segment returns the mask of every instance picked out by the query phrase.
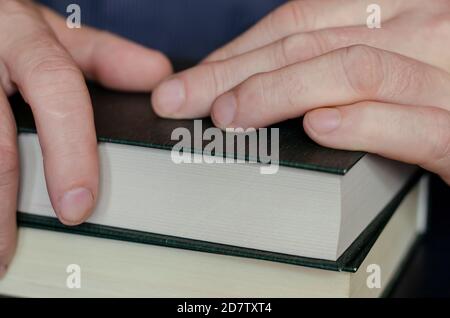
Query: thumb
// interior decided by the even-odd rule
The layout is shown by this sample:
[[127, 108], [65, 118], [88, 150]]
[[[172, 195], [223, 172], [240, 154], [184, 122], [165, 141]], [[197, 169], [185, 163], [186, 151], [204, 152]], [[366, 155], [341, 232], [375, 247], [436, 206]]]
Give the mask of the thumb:
[[164, 78], [172, 73], [172, 67], [168, 58], [159, 52], [139, 45], [115, 35], [89, 27], [83, 26], [79, 29], [72, 29], [68, 28], [63, 18], [46, 7], [40, 6], [40, 11], [60, 42], [69, 52], [75, 61], [87, 77], [97, 81], [103, 85], [113, 89], [131, 91], [148, 91], [152, 89]]

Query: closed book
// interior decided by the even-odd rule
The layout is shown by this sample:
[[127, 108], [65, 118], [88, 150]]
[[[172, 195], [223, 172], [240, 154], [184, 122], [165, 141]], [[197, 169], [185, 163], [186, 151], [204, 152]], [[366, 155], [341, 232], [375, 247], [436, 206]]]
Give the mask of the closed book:
[[[152, 111], [149, 94], [130, 94], [111, 91], [90, 84], [98, 139], [101, 171], [99, 201], [91, 218], [82, 226], [70, 228], [61, 225], [55, 218], [45, 185], [41, 153], [31, 110], [18, 94], [11, 99], [19, 131], [19, 141], [21, 164], [21, 187], [18, 207], [21, 223], [31, 226], [202, 251], [270, 260], [293, 264], [332, 268], [338, 270], [351, 266], [352, 246], [365, 246], [372, 236], [367, 234], [384, 222], [405, 195], [416, 177], [418, 168], [369, 154], [328, 149], [315, 144], [304, 133], [300, 120], [292, 120], [270, 127], [266, 136], [267, 153], [277, 151], [277, 157], [270, 163], [262, 161], [260, 156], [252, 158], [248, 149], [232, 151], [205, 151], [212, 140], [205, 139], [205, 132], [213, 126], [210, 120], [170, 120], [158, 118]], [[173, 134], [176, 130], [190, 133], [192, 140], [191, 147], [184, 147], [184, 154], [192, 154], [192, 163], [174, 163], [173, 150], [180, 142]], [[218, 157], [236, 159], [233, 163], [215, 162]], [[268, 174], [261, 173], [263, 167], [270, 168], [276, 167], [276, 173]], [[227, 140], [229, 133], [221, 132], [223, 141]], [[263, 137], [257, 132], [258, 142]], [[277, 136], [278, 145], [272, 141]]]
[[31, 297], [307, 297], [369, 297], [388, 296], [395, 285], [399, 274], [407, 262], [410, 254], [424, 228], [424, 217], [426, 213], [426, 182], [422, 182], [410, 191], [393, 212], [380, 232], [375, 232], [373, 244], [355, 249], [355, 260], [352, 266], [343, 270], [326, 270], [321, 267], [299, 266], [244, 257], [239, 257], [116, 240], [23, 227], [19, 231], [19, 242], [16, 255], [6, 276], [0, 282], [0, 295]]

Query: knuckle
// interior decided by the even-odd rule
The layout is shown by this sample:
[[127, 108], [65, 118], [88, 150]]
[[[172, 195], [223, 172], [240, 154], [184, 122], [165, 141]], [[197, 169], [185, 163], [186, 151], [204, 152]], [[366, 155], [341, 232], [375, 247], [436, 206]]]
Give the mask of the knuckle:
[[274, 51], [274, 60], [275, 64], [282, 65], [288, 65], [294, 63], [297, 59], [298, 54], [300, 50], [300, 42], [297, 36], [290, 36], [283, 38], [280, 42], [279, 49]]
[[311, 55], [312, 57], [321, 55], [325, 53], [331, 49], [333, 47], [329, 40], [329, 37], [325, 35], [327, 34], [324, 32], [325, 33], [318, 32], [315, 32], [311, 33], [307, 33], [305, 39], [305, 45], [309, 46], [311, 51]]
[[216, 96], [224, 92], [229, 88], [226, 83], [232, 83], [232, 75], [229, 71], [230, 68], [226, 67], [222, 67], [224, 62], [214, 62], [203, 65], [208, 71], [211, 80], [212, 90], [211, 90], [214, 94]]
[[24, 76], [24, 81], [25, 85], [28, 83], [40, 84], [47, 85], [61, 81], [61, 78], [64, 77], [66, 81], [70, 81], [71, 79], [78, 78], [81, 76], [80, 70], [76, 66], [69, 57], [67, 57], [63, 54], [59, 54], [51, 53], [53, 54], [48, 54], [39, 58], [34, 59]]
[[[278, 86], [276, 91], [282, 92], [284, 90], [286, 95], [284, 99], [287, 104], [287, 109], [291, 111], [295, 111], [296, 117], [303, 114], [306, 109], [300, 108], [301, 104], [302, 97], [306, 95], [308, 90], [303, 78], [297, 74], [293, 73], [284, 73], [286, 74], [280, 78], [282, 80], [276, 81]], [[277, 96], [280, 100], [284, 98], [281, 96]]]
[[312, 10], [309, 9], [308, 1], [291, 1], [274, 12], [271, 20], [271, 24], [275, 29], [277, 25], [284, 25], [288, 24], [288, 29], [292, 31], [296, 31], [300, 30], [313, 28], [315, 23], [314, 20], [314, 16]]
[[389, 85], [384, 85], [382, 88], [382, 92], [384, 96], [391, 97], [402, 96], [408, 92], [421, 91], [426, 88], [426, 84], [433, 81], [428, 81], [427, 75], [429, 74], [420, 63], [412, 63], [409, 61], [404, 60], [404, 58], [397, 57], [388, 67], [390, 71], [388, 75], [388, 79]]
[[307, 1], [290, 1], [290, 2], [280, 7], [268, 15], [267, 19], [265, 21], [266, 30], [273, 39], [278, 39], [287, 35], [285, 34], [302, 30], [313, 29], [315, 24], [315, 20], [313, 12], [310, 9]]
[[250, 105], [259, 108], [267, 104], [268, 98], [267, 94], [270, 90], [268, 88], [270, 84], [269, 84], [266, 76], [259, 74], [257, 74], [252, 76], [242, 85], [238, 87], [237, 94], [237, 99], [244, 105]]
[[384, 67], [384, 63], [379, 51], [371, 47], [363, 45], [354, 45], [340, 51], [339, 59], [343, 69], [344, 75], [351, 89], [360, 94], [371, 96], [377, 95], [383, 85], [385, 72]]
[[[80, 94], [84, 94], [87, 89], [84, 84], [84, 79], [80, 70], [63, 48], [60, 47], [50, 39], [46, 40], [40, 40], [35, 50], [29, 49], [20, 57], [21, 61], [21, 68], [15, 69], [13, 74], [22, 92], [28, 101], [34, 100], [36, 104], [31, 104], [31, 107], [42, 104], [44, 99], [48, 102], [52, 101], [59, 102], [64, 98], [71, 96], [80, 96]], [[50, 43], [48, 47], [41, 47], [46, 42]]]
[[275, 59], [281, 64], [289, 65], [297, 62], [321, 55], [325, 53], [328, 47], [326, 39], [318, 33], [300, 33], [290, 36], [288, 36], [279, 41], [280, 43], [278, 52], [275, 52]]
[[261, 74], [257, 74], [249, 78], [244, 84], [240, 86], [237, 93], [239, 102], [249, 110], [247, 111], [253, 111], [257, 110], [261, 116], [273, 112], [275, 106], [280, 105], [286, 106], [278, 111], [282, 111], [282, 109], [291, 110], [296, 109], [299, 94], [301, 95], [302, 86], [299, 82], [297, 78], [293, 78], [290, 74], [284, 74], [281, 76], [276, 73], [263, 73]]
[[[271, 105], [270, 100], [272, 100], [274, 95], [276, 91], [276, 89], [274, 89], [274, 82], [273, 77], [269, 74], [264, 74], [266, 75], [261, 75], [254, 78], [257, 95], [259, 101], [263, 107], [267, 107], [267, 106]], [[270, 93], [273, 96], [269, 96]]]
[[37, 29], [23, 38], [17, 44], [17, 52], [19, 52], [12, 60], [15, 67], [11, 69], [16, 72], [15, 77], [17, 77], [23, 82], [35, 81], [47, 78], [49, 74], [65, 72], [73, 73], [75, 71], [80, 72], [72, 59], [66, 49], [62, 47], [50, 32], [46, 29]]

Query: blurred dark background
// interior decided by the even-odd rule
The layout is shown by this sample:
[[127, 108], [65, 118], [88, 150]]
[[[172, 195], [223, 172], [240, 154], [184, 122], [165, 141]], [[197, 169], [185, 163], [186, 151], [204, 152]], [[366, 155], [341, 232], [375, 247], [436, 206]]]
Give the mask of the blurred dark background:
[[416, 251], [412, 254], [394, 287], [390, 297], [450, 297], [450, 187], [445, 184], [439, 177], [433, 176], [431, 180], [430, 207], [430, 212], [428, 222], [428, 230], [422, 241], [419, 244]]
[[[217, 48], [228, 42], [256, 23], [261, 18], [288, 0], [77, 0], [75, 3], [81, 7], [81, 13], [82, 23], [115, 33], [146, 46], [162, 51], [173, 60], [183, 60], [198, 61]], [[37, 0], [40, 2], [58, 11], [62, 16], [67, 16], [66, 9], [69, 4], [74, 3], [73, 0]]]

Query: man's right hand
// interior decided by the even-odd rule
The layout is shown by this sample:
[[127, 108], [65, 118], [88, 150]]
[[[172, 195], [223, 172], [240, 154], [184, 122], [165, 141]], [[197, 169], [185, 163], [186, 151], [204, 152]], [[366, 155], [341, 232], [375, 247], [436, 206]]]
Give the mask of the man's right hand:
[[160, 53], [137, 45], [113, 35], [84, 26], [80, 29], [69, 29], [64, 19], [48, 9], [27, 0], [0, 0], [0, 277], [4, 274], [13, 255], [16, 241], [16, 212], [19, 171], [16, 125], [7, 98], [18, 89], [31, 107], [34, 116], [44, 160], [44, 167], [48, 191], [55, 213], [64, 224], [75, 225], [84, 221], [94, 208], [98, 191], [98, 160], [92, 106], [83, 75], [111, 88], [130, 91], [149, 91], [162, 79], [172, 72], [170, 62]]

